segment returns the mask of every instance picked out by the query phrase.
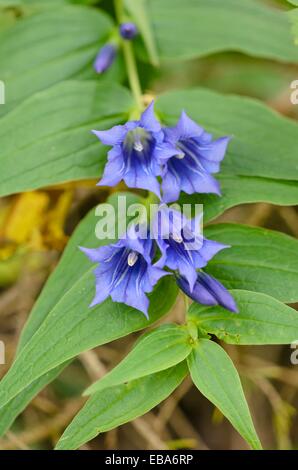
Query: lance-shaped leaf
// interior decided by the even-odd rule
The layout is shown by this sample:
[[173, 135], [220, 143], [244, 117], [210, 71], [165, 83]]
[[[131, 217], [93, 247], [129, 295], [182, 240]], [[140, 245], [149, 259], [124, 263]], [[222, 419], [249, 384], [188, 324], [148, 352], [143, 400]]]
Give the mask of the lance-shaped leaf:
[[102, 378], [93, 384], [86, 390], [85, 395], [92, 394], [105, 388], [128, 382], [147, 375], [152, 374], [171, 367], [184, 360], [188, 355], [193, 347], [188, 333], [185, 327], [180, 327], [173, 324], [168, 324], [160, 327], [141, 337], [132, 350], [116, 367]]
[[[42, 332], [47, 322], [53, 325], [53, 337], [46, 335], [48, 339], [37, 340], [36, 347], [45, 360], [43, 364], [37, 357], [27, 364], [31, 371], [27, 377], [18, 375], [11, 378], [13, 389], [7, 390], [3, 381], [11, 382], [7, 374], [0, 386], [8, 400], [23, 390], [23, 399], [18, 397], [7, 405], [12, 407], [12, 403], [16, 403], [15, 413], [9, 415], [10, 422], [5, 421], [3, 430], [23, 408], [36, 392], [45, 385], [42, 378], [39, 384], [33, 383], [38, 377], [64, 363], [63, 356], [70, 355], [69, 359], [79, 353], [71, 354], [76, 343], [79, 350], [83, 350], [85, 343], [87, 350], [93, 343], [101, 344], [120, 337], [137, 330], [146, 327], [170, 309], [177, 295], [177, 289], [173, 281], [165, 278], [151, 297], [152, 314], [149, 323], [141, 313], [125, 307], [121, 304], [114, 303], [109, 300], [92, 310], [88, 308], [92, 295], [94, 280], [91, 274], [93, 269], [88, 260], [78, 249], [77, 245], [98, 246], [101, 242], [96, 239], [94, 231], [96, 220], [93, 210], [80, 225], [71, 240], [58, 267], [48, 281], [39, 299], [36, 304], [21, 338], [21, 343], [18, 356], [11, 370], [13, 376], [13, 368], [18, 368], [17, 363], [22, 362], [28, 348]], [[67, 326], [67, 309], [69, 313], [69, 336], [61, 336], [59, 341], [55, 325], [57, 320]], [[87, 275], [89, 279], [89, 284], [86, 288], [90, 296], [81, 295], [83, 289], [81, 280], [83, 276], [85, 285]], [[139, 198], [129, 194], [126, 198], [126, 204], [140, 202]], [[109, 201], [117, 207], [117, 197], [113, 196]], [[120, 212], [119, 220], [123, 220], [127, 213]], [[70, 304], [66, 308], [67, 299], [74, 303], [72, 308]], [[55, 358], [54, 348], [59, 355], [60, 359]], [[54, 337], [58, 338], [58, 343], [54, 346]], [[119, 205], [119, 207], [126, 211], [125, 206]], [[31, 382], [30, 389], [24, 390]], [[1, 411], [6, 414], [5, 407]], [[10, 392], [18, 389], [18, 392]]]
[[230, 358], [222, 348], [214, 342], [207, 339], [200, 339], [196, 347], [188, 358], [188, 363], [191, 376], [194, 383], [201, 393], [213, 403], [227, 418], [253, 449], [261, 449], [261, 444], [255, 430], [243, 391], [238, 373]]
[[179, 385], [187, 374], [187, 368], [184, 362], [171, 368], [161, 372], [138, 379], [129, 383], [102, 390], [94, 394], [87, 402], [68, 427], [57, 444], [56, 450], [70, 450], [75, 449], [97, 436], [100, 433], [108, 431], [120, 425], [130, 421], [144, 414], [149, 411], [170, 395]]
[[293, 309], [283, 304], [275, 299], [264, 294], [241, 290], [232, 290], [231, 292], [237, 304], [239, 310], [239, 314], [233, 314], [221, 307], [208, 307], [193, 303], [190, 308], [188, 317], [197, 323], [198, 327], [209, 333], [216, 335], [218, 338], [230, 344], [249, 345], [290, 344], [298, 339], [298, 313]]
[[1, 170], [0, 181], [0, 196], [22, 191], [39, 188], [46, 185], [84, 178], [93, 178], [100, 175], [106, 161], [107, 148], [103, 147], [91, 132], [92, 128], [105, 129], [126, 120], [128, 111], [131, 105], [131, 97], [126, 89], [116, 85], [106, 85], [91, 81], [85, 82], [70, 81], [61, 83], [28, 99], [14, 110], [0, 119], [0, 138], [1, 142], [0, 157]]
[[194, 0], [183, 1], [179, 0], [149, 0], [148, 5], [148, 11], [161, 59], [180, 60], [205, 56], [209, 54], [228, 50], [242, 52], [251, 56], [275, 59], [279, 61], [298, 63], [298, 52], [291, 37], [289, 21], [286, 13], [266, 3], [255, 0]]
[[[297, 46], [298, 42], [298, 9], [294, 9], [289, 12], [288, 11], [289, 18], [291, 22], [292, 26], [292, 34], [293, 32], [294, 41]], [[294, 5], [298, 6], [298, 1], [296, 0], [295, 1]]]
[[[14, 25], [1, 34], [0, 45], [1, 80], [5, 81], [6, 89], [6, 105], [1, 108], [1, 113], [12, 107], [21, 100], [62, 80], [72, 79], [78, 77], [87, 72], [89, 77], [96, 77], [92, 64], [101, 45], [105, 43], [113, 27], [112, 21], [106, 14], [94, 9], [83, 6], [63, 5], [61, 1], [56, 7], [40, 9], [40, 2], [32, 2], [32, 14], [19, 19]], [[47, 6], [54, 2], [46, 2]]]
[[19, 394], [11, 400], [3, 407], [0, 410], [0, 436], [4, 435], [10, 427], [16, 418], [26, 407], [35, 396], [45, 387], [50, 383], [56, 379], [56, 378], [69, 363], [69, 360], [67, 362], [53, 369], [45, 374], [28, 386]]
[[209, 262], [206, 271], [222, 282], [229, 289], [245, 289], [264, 293], [272, 296], [285, 303], [292, 303], [298, 301], [298, 240], [281, 233], [261, 228], [235, 224], [220, 224], [206, 227], [204, 233], [206, 237], [231, 246], [230, 248], [221, 252]]

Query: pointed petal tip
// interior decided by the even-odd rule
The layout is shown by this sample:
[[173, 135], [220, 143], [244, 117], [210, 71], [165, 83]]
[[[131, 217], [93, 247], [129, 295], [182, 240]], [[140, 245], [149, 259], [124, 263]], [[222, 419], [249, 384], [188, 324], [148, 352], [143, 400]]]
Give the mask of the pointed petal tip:
[[142, 311], [142, 312], [148, 321], [149, 321], [149, 316], [148, 311]]
[[234, 300], [233, 304], [231, 304], [229, 309], [232, 313], [237, 314], [239, 314], [239, 309], [235, 301]]
[[235, 300], [231, 293], [227, 290], [226, 289], [226, 293], [225, 298], [222, 299], [222, 303], [219, 299], [216, 300], [219, 300], [219, 305], [220, 305], [231, 312], [235, 314], [239, 314], [239, 310]]
[[102, 131], [95, 130], [93, 129], [89, 132], [92, 132], [90, 133], [96, 136], [100, 141], [100, 132]]
[[92, 308], [97, 305], [96, 298], [94, 298], [91, 303], [90, 303], [88, 307], [91, 308]]
[[216, 242], [218, 243], [219, 246], [220, 244], [220, 250], [227, 249], [227, 248], [231, 248], [233, 246], [229, 245]]
[[78, 249], [85, 255], [90, 259], [89, 249], [78, 245]]
[[154, 107], [155, 101], [153, 98], [149, 104], [146, 109]]

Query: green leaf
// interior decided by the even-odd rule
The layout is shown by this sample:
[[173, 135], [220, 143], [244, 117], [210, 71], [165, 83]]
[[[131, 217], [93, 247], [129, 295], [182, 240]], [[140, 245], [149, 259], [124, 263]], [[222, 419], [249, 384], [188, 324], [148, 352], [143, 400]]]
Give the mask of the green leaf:
[[189, 335], [186, 329], [173, 324], [168, 324], [155, 329], [141, 337], [132, 350], [116, 367], [102, 378], [93, 384], [85, 391], [84, 395], [92, 394], [100, 390], [117, 385], [167, 369], [183, 361], [189, 354], [192, 348]]
[[108, 431], [120, 425], [130, 421], [144, 414], [149, 411], [170, 395], [179, 385], [187, 374], [187, 368], [185, 362], [166, 370], [125, 384], [102, 390], [94, 394], [87, 402], [68, 427], [57, 444], [56, 450], [67, 450], [76, 449], [96, 436], [100, 433]]
[[[292, 25], [292, 33], [294, 37], [294, 41], [297, 47], [298, 43], [298, 9], [294, 9], [289, 12], [288, 13], [290, 21]], [[298, 1], [294, 4], [298, 6]]]
[[272, 296], [285, 303], [298, 302], [298, 241], [282, 233], [255, 227], [236, 224], [218, 224], [204, 228], [204, 236], [231, 246], [231, 248], [221, 251], [208, 264], [206, 271], [218, 279], [229, 289], [248, 289], [252, 291], [262, 292]]
[[148, 20], [148, 7], [147, 0], [125, 0], [125, 5], [132, 18], [136, 24], [141, 34], [147, 50], [149, 59], [153, 66], [159, 66], [159, 58], [154, 36], [150, 22]]
[[25, 409], [28, 404], [43, 388], [54, 380], [62, 371], [69, 363], [69, 361], [55, 368], [48, 372], [28, 386], [23, 391], [10, 401], [6, 405], [0, 409], [0, 436], [4, 435], [10, 427], [18, 415]]
[[90, 5], [95, 4], [100, 2], [100, 0], [0, 0], [0, 7], [9, 7], [22, 6], [33, 5], [42, 9], [43, 7], [50, 8], [53, 4], [55, 8], [60, 4], [66, 3], [79, 4], [88, 4]]
[[100, 175], [106, 161], [107, 148], [102, 146], [97, 139], [91, 132], [93, 128], [106, 129], [127, 119], [128, 112], [132, 104], [131, 97], [127, 90], [117, 85], [99, 84], [93, 81], [87, 82], [70, 81], [63, 82], [28, 99], [11, 112], [0, 119], [0, 138], [1, 142], [0, 159], [1, 168], [0, 183], [0, 196], [72, 180], [95, 177]]
[[203, 204], [204, 210], [204, 222], [210, 221], [221, 214], [226, 210], [240, 204], [262, 202], [287, 206], [296, 205], [298, 200], [298, 186], [296, 181], [282, 180], [247, 176], [227, 175], [220, 174], [215, 176], [220, 181], [222, 195], [220, 197], [211, 194], [191, 195], [192, 196], [184, 195], [181, 198], [181, 203]]
[[[37, 303], [31, 323], [35, 323], [34, 329], [35, 333], [26, 343], [9, 371], [0, 384], [0, 408], [7, 403], [31, 383], [47, 372], [79, 354], [83, 351], [111, 341], [148, 326], [165, 314], [170, 309], [177, 295], [177, 288], [174, 280], [169, 276], [160, 280], [154, 291], [150, 296], [149, 322], [142, 313], [126, 305], [114, 302], [109, 298], [101, 304], [91, 309], [88, 306], [94, 296], [94, 280], [93, 267], [83, 253], [77, 248], [76, 254], [69, 261], [69, 253], [61, 260], [59, 275], [52, 281], [47, 284], [41, 304]], [[94, 235], [95, 220], [89, 216], [84, 222], [82, 233], [88, 234], [86, 238], [76, 239], [79, 245], [91, 247], [107, 244], [110, 240], [98, 241]], [[58, 290], [58, 298], [45, 309], [47, 302], [44, 297], [50, 298], [60, 280], [62, 285]], [[39, 317], [37, 308], [41, 311]], [[73, 245], [72, 252], [76, 251]], [[37, 327], [35, 322], [39, 323]]]
[[107, 39], [113, 27], [112, 22], [108, 16], [98, 10], [82, 6], [61, 5], [57, 8], [47, 8], [22, 18], [0, 35], [0, 48], [1, 78], [6, 84], [6, 105], [1, 107], [1, 112], [9, 109], [19, 101], [62, 80], [75, 78], [80, 75], [86, 70], [91, 70], [89, 75], [95, 79], [96, 75], [92, 67], [92, 63], [100, 47]]
[[227, 418], [235, 428], [253, 449], [261, 449], [261, 444], [255, 430], [242, 388], [239, 376], [230, 358], [222, 348], [214, 342], [207, 339], [200, 339], [196, 347], [188, 358], [188, 363], [191, 376], [194, 383], [201, 393], [215, 405]]
[[161, 59], [179, 60], [184, 59], [192, 59], [227, 50], [240, 52], [257, 57], [273, 59], [283, 62], [298, 62], [298, 51], [292, 41], [287, 13], [255, 0], [187, 0], [187, 2], [179, 0], [148, 0], [148, 9]]
[[239, 309], [239, 314], [234, 314], [219, 306], [212, 307], [208, 307], [193, 303], [190, 308], [188, 316], [191, 320], [196, 322], [198, 327], [211, 334], [215, 335], [220, 339], [230, 344], [249, 345], [290, 344], [298, 339], [298, 314], [295, 310], [264, 294], [241, 290], [232, 290], [231, 292], [236, 302]]
[[13, 12], [8, 10], [2, 10], [1, 7], [1, 2], [0, 4], [0, 36], [2, 32], [3, 33], [4, 30], [8, 29], [13, 26], [16, 21], [16, 18]]

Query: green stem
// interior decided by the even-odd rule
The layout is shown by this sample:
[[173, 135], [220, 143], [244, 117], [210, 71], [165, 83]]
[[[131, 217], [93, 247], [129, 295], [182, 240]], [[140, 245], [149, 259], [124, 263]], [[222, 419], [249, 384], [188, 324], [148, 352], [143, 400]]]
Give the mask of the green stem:
[[[129, 84], [138, 108], [140, 111], [143, 109], [142, 96], [142, 91], [139, 78], [135, 57], [131, 41], [122, 40], [122, 44], [124, 56], [125, 61], [128, 75]], [[115, 10], [117, 20], [119, 24], [124, 21], [124, 17], [123, 0], [114, 0]]]

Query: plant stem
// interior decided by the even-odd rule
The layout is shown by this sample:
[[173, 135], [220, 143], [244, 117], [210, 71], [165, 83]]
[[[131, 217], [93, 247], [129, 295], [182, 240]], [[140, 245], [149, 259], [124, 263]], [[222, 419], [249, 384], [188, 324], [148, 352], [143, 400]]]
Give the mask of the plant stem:
[[[127, 40], [122, 40], [121, 42], [123, 50], [129, 82], [131, 90], [134, 96], [135, 101], [140, 112], [143, 108], [142, 97], [142, 91], [139, 78], [135, 57], [131, 41]], [[123, 0], [114, 0], [115, 10], [117, 20], [119, 24], [124, 21]]]

